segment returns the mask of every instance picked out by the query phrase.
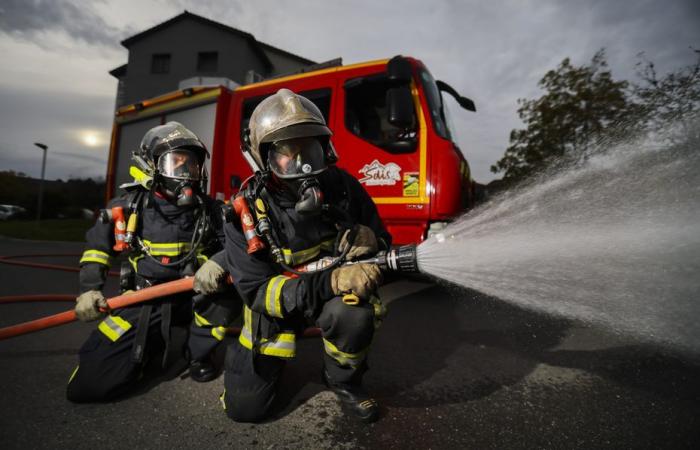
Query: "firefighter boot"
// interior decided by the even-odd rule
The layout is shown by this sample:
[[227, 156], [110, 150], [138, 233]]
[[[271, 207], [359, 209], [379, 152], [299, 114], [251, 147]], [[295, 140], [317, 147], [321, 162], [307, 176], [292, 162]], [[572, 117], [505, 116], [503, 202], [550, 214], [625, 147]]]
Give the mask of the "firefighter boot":
[[364, 423], [371, 423], [375, 421], [379, 418], [379, 406], [375, 399], [369, 396], [369, 395], [360, 384], [347, 384], [335, 383], [331, 381], [325, 369], [323, 372], [323, 380], [326, 386], [332, 390], [337, 396], [341, 402], [343, 409], [346, 413], [350, 412], [357, 417]]
[[189, 372], [190, 376], [194, 381], [203, 383], [210, 381], [217, 377], [218, 373], [217, 369], [215, 367], [210, 360], [191, 360], [189, 367]]

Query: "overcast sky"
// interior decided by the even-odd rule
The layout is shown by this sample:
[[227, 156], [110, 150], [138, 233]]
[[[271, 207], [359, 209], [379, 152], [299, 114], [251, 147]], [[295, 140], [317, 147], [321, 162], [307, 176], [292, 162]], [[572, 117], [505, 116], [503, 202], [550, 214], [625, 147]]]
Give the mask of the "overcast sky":
[[597, 50], [605, 46], [614, 78], [634, 79], [638, 53], [644, 52], [661, 73], [692, 63], [694, 56], [689, 47], [700, 48], [700, 0], [626, 1], [589, 0], [569, 1], [524, 0], [518, 1], [340, 1], [324, 0], [240, 1], [104, 0], [100, 1], [40, 0], [0, 0], [0, 170], [17, 170], [39, 177], [42, 152], [31, 143], [39, 141], [49, 145], [47, 179], [104, 176], [117, 81], [106, 72], [126, 62], [128, 53], [118, 42], [187, 10], [254, 34], [258, 40], [319, 62], [341, 56], [346, 64], [402, 54], [421, 58], [437, 79], [442, 79], [476, 102], [478, 113], [463, 112], [450, 98], [449, 105], [455, 117], [458, 139], [478, 182], [487, 182], [495, 177], [488, 168], [503, 155], [511, 129], [522, 126], [516, 114], [517, 99], [538, 96], [537, 80], [567, 56], [576, 64], [586, 64]]

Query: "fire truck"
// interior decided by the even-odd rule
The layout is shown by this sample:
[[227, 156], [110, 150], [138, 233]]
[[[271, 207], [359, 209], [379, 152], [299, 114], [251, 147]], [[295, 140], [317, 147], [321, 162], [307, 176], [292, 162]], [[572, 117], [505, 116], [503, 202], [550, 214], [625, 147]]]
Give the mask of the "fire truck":
[[332, 140], [339, 156], [337, 165], [356, 177], [373, 199], [396, 244], [418, 243], [473, 205], [475, 185], [467, 161], [456, 144], [447, 109], [443, 103], [442, 93], [452, 95], [462, 108], [475, 112], [474, 103], [443, 81], [435, 80], [422, 61], [409, 57], [397, 56], [393, 58], [343, 66], [339, 62], [303, 72], [231, 88], [223, 86], [193, 86], [120, 108], [116, 112], [111, 141], [107, 178], [107, 198], [118, 195], [118, 185], [132, 181], [129, 171], [131, 153], [147, 130], [171, 120], [180, 122], [197, 134], [211, 152], [209, 163], [209, 194], [224, 201], [236, 193], [251, 171], [241, 152], [242, 137], [254, 108], [265, 98], [283, 87], [307, 97], [319, 107], [333, 133]]

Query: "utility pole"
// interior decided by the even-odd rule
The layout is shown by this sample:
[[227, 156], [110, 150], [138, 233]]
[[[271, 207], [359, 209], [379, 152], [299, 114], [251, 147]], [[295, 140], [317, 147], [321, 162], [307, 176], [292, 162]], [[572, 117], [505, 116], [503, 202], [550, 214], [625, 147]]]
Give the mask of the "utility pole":
[[43, 199], [43, 192], [45, 172], [46, 158], [48, 146], [42, 143], [37, 142], [33, 144], [43, 150], [42, 168], [41, 171], [41, 178], [39, 188], [38, 206], [37, 208], [36, 223], [38, 224], [41, 219], [41, 215]]

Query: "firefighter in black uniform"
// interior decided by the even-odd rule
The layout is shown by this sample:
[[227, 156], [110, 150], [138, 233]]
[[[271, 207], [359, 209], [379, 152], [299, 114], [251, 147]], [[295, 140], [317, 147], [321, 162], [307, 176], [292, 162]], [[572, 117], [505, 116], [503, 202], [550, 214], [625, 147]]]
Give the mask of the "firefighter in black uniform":
[[[128, 261], [122, 265], [121, 292], [140, 289], [194, 274], [201, 263], [224, 246], [220, 207], [202, 192], [206, 182], [205, 161], [208, 155], [204, 145], [192, 132], [177, 122], [170, 122], [147, 131], [138, 150], [132, 156], [134, 164], [129, 170], [136, 182], [123, 186], [128, 193], [111, 201], [101, 218], [86, 234], [86, 248], [80, 261], [80, 292], [75, 309], [77, 317], [84, 322], [104, 318], [80, 349], [78, 366], [71, 376], [67, 389], [67, 399], [76, 402], [109, 400], [130, 390], [143, 375], [149, 360], [165, 369], [184, 355], [182, 344], [186, 338], [187, 326], [192, 322], [188, 343], [190, 358], [190, 375], [197, 381], [207, 381], [217, 376], [209, 355], [224, 336], [224, 325], [236, 315], [236, 295], [228, 294], [229, 309], [213, 295], [193, 306], [191, 293], [179, 294], [107, 312], [107, 304], [101, 291], [112, 259], [122, 250], [128, 255]], [[218, 265], [203, 263], [201, 275], [194, 280], [197, 287], [211, 271], [207, 269]]]
[[[225, 389], [221, 399], [228, 416], [236, 421], [257, 422], [267, 417], [276, 395], [275, 391], [286, 360], [295, 356], [295, 336], [307, 326], [320, 326], [325, 351], [323, 380], [339, 397], [345, 410], [367, 423], [378, 418], [378, 404], [362, 388], [361, 379], [367, 368], [367, 354], [375, 331], [385, 311], [375, 292], [381, 281], [381, 272], [377, 265], [360, 263], [345, 265], [339, 263], [373, 255], [379, 250], [388, 248], [391, 239], [380, 219], [373, 201], [355, 178], [331, 164], [338, 159], [330, 141], [331, 132], [318, 108], [309, 100], [286, 89], [282, 89], [258, 104], [252, 115], [244, 155], [256, 174], [240, 191], [251, 213], [225, 225], [226, 264], [244, 302], [244, 323], [240, 337], [228, 347], [225, 364]], [[265, 248], [261, 250], [258, 241], [262, 237]], [[256, 222], [251, 234], [251, 215]]]

